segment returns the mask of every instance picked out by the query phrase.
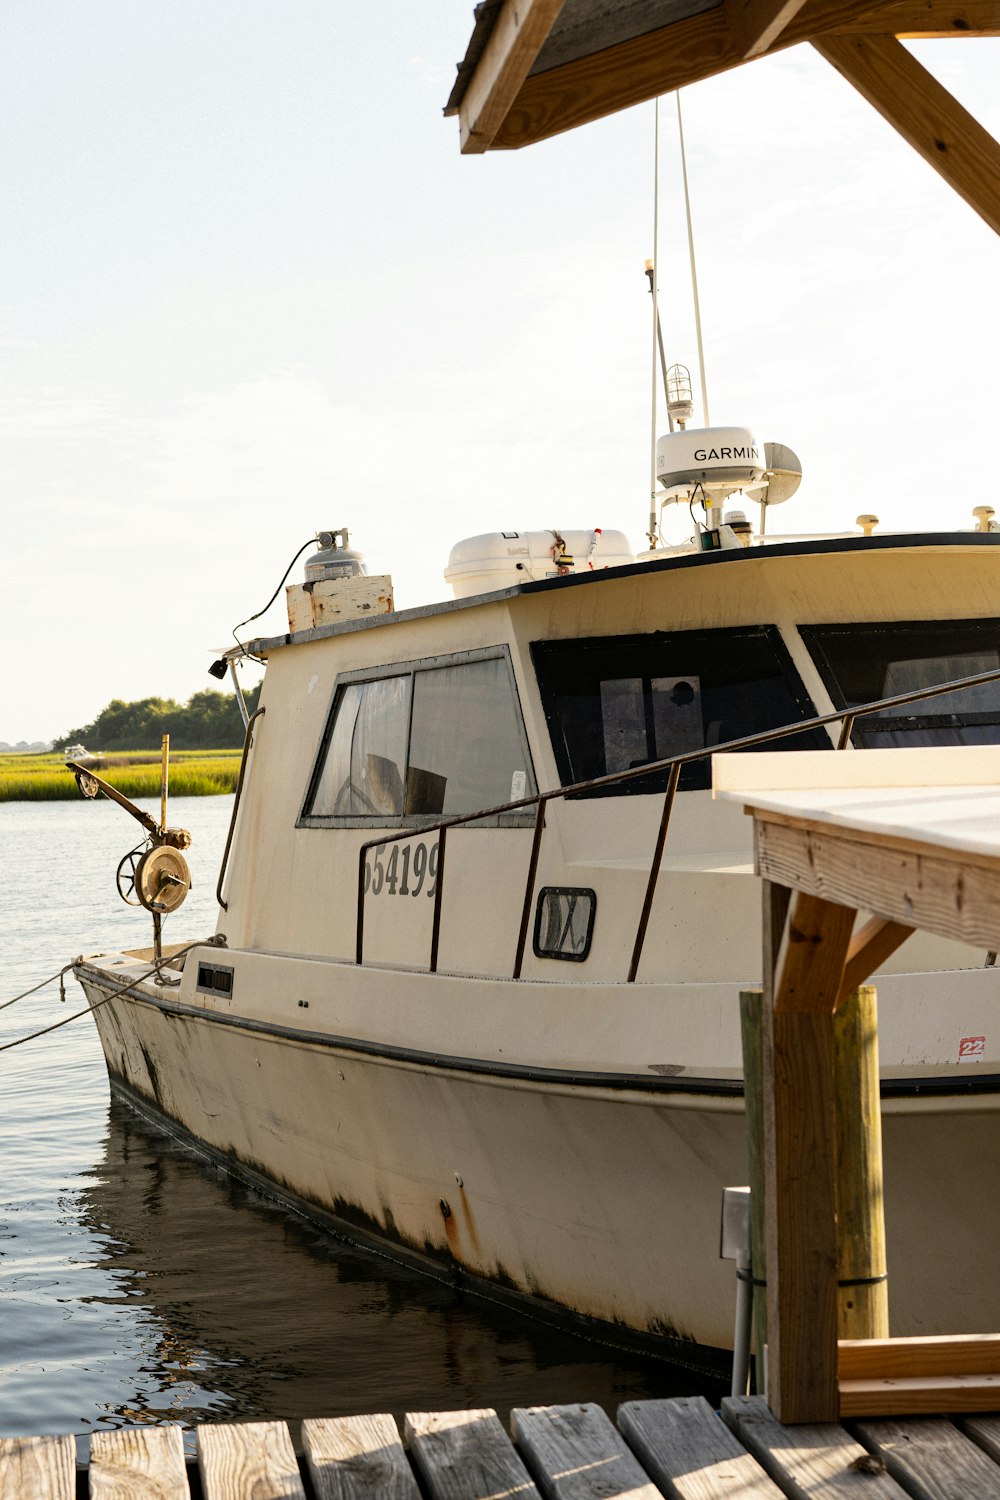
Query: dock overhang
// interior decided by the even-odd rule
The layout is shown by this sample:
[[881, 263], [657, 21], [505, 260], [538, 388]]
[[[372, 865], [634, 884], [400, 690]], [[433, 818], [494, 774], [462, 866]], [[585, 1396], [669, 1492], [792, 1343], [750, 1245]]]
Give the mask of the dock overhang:
[[529, 145], [800, 42], [810, 42], [949, 183], [994, 230], [1000, 233], [1000, 145], [906, 49], [904, 39], [1000, 36], [1000, 0], [962, 0], [949, 6], [938, 0], [762, 0], [496, 0], [477, 6], [475, 27], [444, 113], [459, 116], [462, 153], [474, 154]]

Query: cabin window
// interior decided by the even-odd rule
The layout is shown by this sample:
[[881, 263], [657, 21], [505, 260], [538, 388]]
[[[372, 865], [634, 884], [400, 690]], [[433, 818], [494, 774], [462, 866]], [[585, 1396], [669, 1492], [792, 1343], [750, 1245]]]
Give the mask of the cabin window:
[[[534, 643], [532, 648], [546, 715], [562, 784], [585, 781], [689, 752], [713, 748], [728, 741], [811, 717], [816, 713], [775, 626]], [[667, 772], [658, 772], [601, 790], [592, 795], [648, 794], [665, 788]], [[829, 737], [817, 729], [774, 741], [773, 749], [831, 748]], [[683, 790], [710, 786], [710, 760], [708, 756], [685, 767], [679, 784]]]
[[[877, 624], [800, 627], [802, 636], [837, 707], [849, 707], [1000, 668], [1000, 621], [994, 620], [935, 622], [881, 622]], [[1000, 680], [977, 687], [951, 692], [856, 720], [852, 742], [860, 748], [1000, 744]]]
[[410, 709], [411, 677], [397, 676], [366, 683], [347, 684], [339, 704], [323, 768], [312, 802], [312, 811], [327, 815], [397, 815], [403, 811], [407, 735]]
[[[302, 819], [307, 823], [401, 824], [469, 813], [529, 796], [536, 790], [508, 656], [472, 652], [460, 659], [436, 659], [395, 667], [378, 676], [351, 674], [341, 681]], [[504, 814], [498, 820], [522, 824], [525, 814]]]

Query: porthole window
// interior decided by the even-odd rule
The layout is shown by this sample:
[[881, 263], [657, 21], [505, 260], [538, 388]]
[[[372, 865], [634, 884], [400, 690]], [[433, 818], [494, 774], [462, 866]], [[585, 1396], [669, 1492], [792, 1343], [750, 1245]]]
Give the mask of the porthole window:
[[537, 903], [533, 942], [533, 951], [537, 957], [582, 962], [587, 958], [591, 947], [596, 909], [596, 892], [586, 888], [546, 887], [540, 892]]

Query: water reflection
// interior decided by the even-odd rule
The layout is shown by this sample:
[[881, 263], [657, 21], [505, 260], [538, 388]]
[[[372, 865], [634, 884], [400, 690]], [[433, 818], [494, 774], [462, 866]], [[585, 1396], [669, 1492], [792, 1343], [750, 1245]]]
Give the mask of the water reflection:
[[597, 1347], [416, 1274], [392, 1261], [348, 1246], [225, 1175], [112, 1099], [105, 1153], [76, 1207], [93, 1237], [103, 1288], [82, 1300], [106, 1308], [138, 1309], [141, 1350], [136, 1387], [126, 1399], [103, 1406], [105, 1422], [242, 1419], [492, 1405], [504, 1412], [513, 1405], [597, 1399], [612, 1410], [621, 1400], [692, 1391], [695, 1377], [650, 1360]]

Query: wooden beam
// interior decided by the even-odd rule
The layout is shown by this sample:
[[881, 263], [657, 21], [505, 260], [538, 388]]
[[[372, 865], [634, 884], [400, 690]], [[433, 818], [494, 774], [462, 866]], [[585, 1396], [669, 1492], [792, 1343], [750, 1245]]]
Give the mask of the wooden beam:
[[1000, 145], [895, 38], [851, 36], [813, 37], [813, 45], [995, 231], [1000, 234]]
[[749, 60], [768, 52], [795, 15], [802, 9], [805, 0], [724, 0], [737, 42], [737, 48], [743, 60]]
[[876, 991], [872, 985], [855, 988], [836, 1012], [834, 1025], [837, 1171], [838, 1309], [839, 1336], [843, 1339], [889, 1339], [889, 1310], [884, 1213], [884, 1190]]
[[852, 902], [884, 919], [989, 950], [1000, 950], [1000, 872], [973, 854], [949, 857], [946, 851], [908, 841], [855, 831], [851, 834], [757, 812], [755, 829], [757, 870], [765, 879], [791, 885], [833, 901]]
[[964, 0], [957, 4], [947, 4], [945, 0], [896, 0], [876, 11], [857, 18], [836, 29], [845, 33], [893, 35], [899, 38], [943, 38], [957, 36], [1000, 36], [1000, 0]]
[[765, 1063], [766, 1138], [765, 1143], [767, 1250], [768, 1397], [773, 1411], [783, 1423], [835, 1421], [839, 1415], [839, 1391], [836, 1358], [838, 1322], [835, 1131], [835, 1107], [833, 1083], [833, 1014], [771, 1013], [769, 1019], [771, 1072]]
[[775, 977], [774, 1008], [776, 1012], [791, 1011], [832, 1014], [836, 1008], [856, 913], [853, 908], [798, 890], [794, 892], [778, 957]]
[[[744, 1092], [744, 1110], [747, 1162], [747, 1181], [750, 1188], [751, 1264], [755, 1283], [766, 1287], [767, 1275], [765, 1198], [766, 1194], [763, 1051], [767, 1020], [765, 1015], [763, 991], [759, 988], [740, 992], [740, 1010]], [[753, 1345], [757, 1358], [755, 1389], [763, 1392], [763, 1352], [767, 1342], [767, 1319], [766, 1296], [755, 1292], [752, 1299]]]
[[838, 1009], [851, 993], [866, 981], [901, 945], [912, 932], [912, 927], [874, 916], [852, 937], [846, 957], [841, 985], [837, 1000]]
[[969, 1375], [889, 1378], [879, 1377], [872, 1380], [843, 1380], [840, 1385], [840, 1412], [843, 1417], [872, 1416], [882, 1418], [894, 1415], [931, 1415], [948, 1412], [963, 1413], [996, 1411], [1000, 1405], [1000, 1374], [988, 1375]]
[[[517, 149], [737, 66], [745, 61], [728, 7], [721, 3], [710, 10], [527, 77], [492, 140], [493, 149]], [[868, 0], [807, 0], [782, 29], [769, 51], [775, 51], [847, 25], [859, 17], [877, 16], [885, 7]], [[483, 63], [469, 86], [474, 85]]]
[[838, 1347], [839, 1370], [842, 1378], [857, 1380], [919, 1376], [1000, 1375], [1000, 1334], [985, 1334], [841, 1340]]
[[506, 0], [467, 88], [459, 109], [461, 145], [462, 152], [468, 154], [483, 153], [489, 149], [562, 7], [564, 0]]
[[[836, 1110], [834, 1079], [834, 1004], [854, 915], [828, 903], [801, 903], [795, 894], [773, 974], [765, 963], [764, 1107], [765, 1117], [765, 1206], [767, 1226], [767, 1301], [769, 1402], [782, 1422], [833, 1421], [839, 1416], [837, 1355]], [[775, 887], [768, 882], [764, 888], [765, 937], [774, 926]], [[819, 982], [823, 1000], [818, 1008], [802, 985], [807, 975]], [[788, 937], [793, 925], [802, 938]]]
[[768, 1003], [773, 1005], [774, 982], [792, 894], [791, 889], [785, 884], [765, 880], [762, 885], [762, 931], [763, 981], [765, 993], [770, 995]]

